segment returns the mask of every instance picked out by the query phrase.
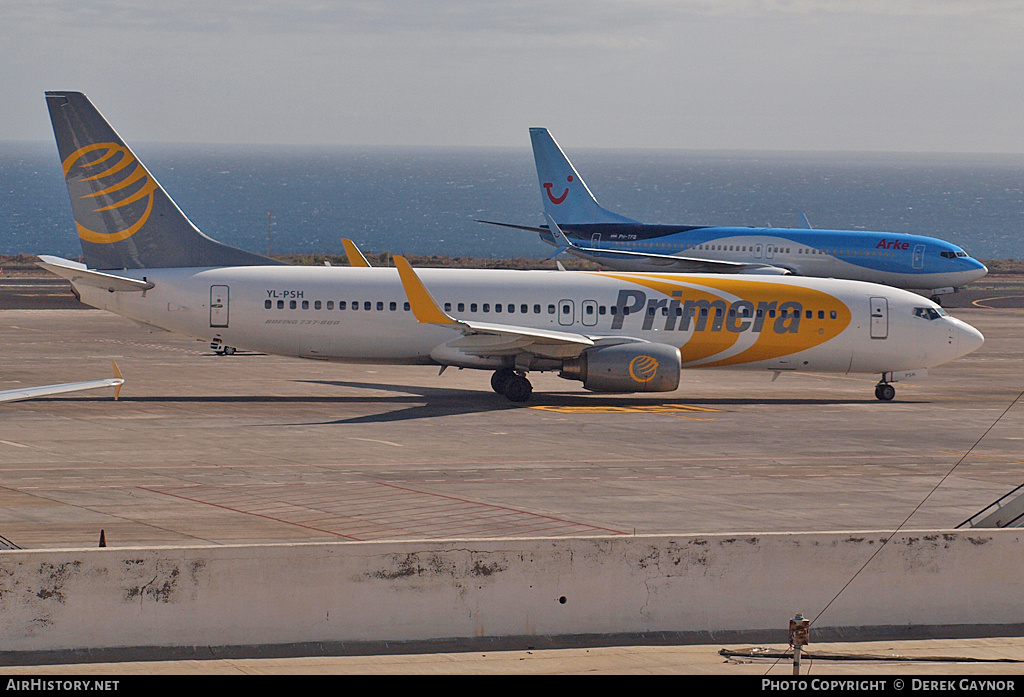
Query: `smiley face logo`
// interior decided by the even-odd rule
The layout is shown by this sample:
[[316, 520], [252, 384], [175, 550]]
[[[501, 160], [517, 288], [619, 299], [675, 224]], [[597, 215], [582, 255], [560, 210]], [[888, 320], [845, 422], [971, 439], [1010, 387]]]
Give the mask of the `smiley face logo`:
[[630, 362], [628, 371], [631, 378], [638, 383], [644, 383], [648, 382], [655, 377], [659, 364], [655, 358], [645, 355], [639, 355]]
[[[543, 186], [549, 199], [553, 204], [558, 205], [562, 203], [566, 198], [569, 192], [568, 186], [559, 197], [555, 197], [552, 192], [553, 183], [547, 182], [549, 183], [543, 183]], [[573, 180], [573, 176], [569, 175], [566, 182], [571, 183]]]

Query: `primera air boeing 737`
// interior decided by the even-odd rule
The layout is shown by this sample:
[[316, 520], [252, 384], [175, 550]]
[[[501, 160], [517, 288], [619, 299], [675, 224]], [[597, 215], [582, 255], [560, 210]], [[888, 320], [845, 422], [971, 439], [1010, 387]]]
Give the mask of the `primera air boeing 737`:
[[644, 224], [605, 209], [598, 202], [546, 128], [530, 128], [531, 137], [545, 215], [555, 221], [565, 236], [550, 227], [535, 227], [480, 221], [539, 232], [542, 240], [572, 254], [616, 270], [733, 273], [827, 277], [866, 281], [928, 292], [935, 299], [987, 274], [987, 268], [956, 245], [931, 237], [897, 233], [810, 229], [804, 217], [805, 229]]
[[215, 242], [196, 229], [84, 95], [74, 92], [47, 92], [46, 97], [86, 264], [42, 256], [42, 266], [71, 281], [82, 302], [138, 321], [221, 345], [305, 358], [381, 364], [415, 364], [493, 370], [492, 389], [518, 403], [529, 398], [532, 388], [526, 376], [529, 371], [554, 371], [599, 392], [644, 392], [676, 390], [682, 368], [736, 368], [878, 374], [877, 398], [893, 399], [893, 381], [974, 351], [984, 341], [980, 333], [917, 294], [870, 283], [825, 279], [594, 272], [412, 269], [403, 257], [395, 257], [396, 268], [287, 266], [274, 260]]

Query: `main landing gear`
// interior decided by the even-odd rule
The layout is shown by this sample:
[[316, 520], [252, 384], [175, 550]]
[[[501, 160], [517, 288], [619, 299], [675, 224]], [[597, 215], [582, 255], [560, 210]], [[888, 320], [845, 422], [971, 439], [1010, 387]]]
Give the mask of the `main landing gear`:
[[520, 403], [528, 400], [532, 393], [532, 385], [524, 374], [517, 372], [511, 368], [502, 368], [494, 372], [491, 378], [491, 386], [495, 392], [504, 396], [511, 401]]
[[875, 395], [878, 400], [883, 401], [890, 401], [894, 399], [895, 395], [895, 388], [890, 384], [886, 382], [879, 382], [875, 388]]

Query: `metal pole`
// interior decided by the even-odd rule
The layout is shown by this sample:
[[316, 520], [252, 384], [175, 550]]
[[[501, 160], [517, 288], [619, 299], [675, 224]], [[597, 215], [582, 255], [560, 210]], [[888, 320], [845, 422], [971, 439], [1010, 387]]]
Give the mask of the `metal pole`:
[[800, 668], [802, 651], [802, 647], [809, 643], [809, 620], [805, 619], [801, 613], [797, 613], [795, 617], [789, 621], [789, 644], [794, 648], [793, 675], [800, 676]]

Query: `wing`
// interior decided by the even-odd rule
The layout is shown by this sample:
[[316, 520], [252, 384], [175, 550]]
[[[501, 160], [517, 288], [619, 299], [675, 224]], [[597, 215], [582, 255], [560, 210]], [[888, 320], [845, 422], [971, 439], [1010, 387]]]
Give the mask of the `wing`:
[[646, 263], [649, 267], [656, 267], [660, 271], [696, 273], [751, 273], [781, 275], [786, 275], [792, 273], [787, 269], [767, 264], [726, 261], [673, 255], [589, 247], [585, 247], [572, 242], [557, 225], [551, 216], [547, 216], [550, 229], [556, 242], [563, 250], [582, 258], [599, 262], [610, 259], [621, 260], [633, 260]]
[[598, 345], [643, 341], [627, 337], [604, 337], [502, 324], [486, 323], [455, 319], [444, 312], [403, 256], [395, 256], [394, 260], [413, 312], [419, 322], [449, 327], [461, 335], [439, 347], [432, 355], [438, 362], [457, 364], [459, 355], [486, 358], [496, 356], [517, 356], [559, 360], [576, 357], [588, 348]]
[[686, 273], [759, 273], [781, 275], [786, 275], [792, 273], [787, 269], [773, 265], [737, 262], [643, 252], [583, 247], [574, 244], [567, 247], [565, 251], [576, 256], [600, 263], [607, 259], [644, 261], [653, 270]]
[[688, 273], [750, 273], [780, 275], [787, 275], [793, 273], [788, 268], [767, 264], [718, 260], [706, 258], [583, 246], [571, 241], [548, 215], [549, 227], [537, 227], [482, 220], [475, 220], [477, 222], [541, 233], [551, 233], [555, 243], [560, 249], [551, 258], [565, 252], [587, 260], [612, 266], [611, 261], [632, 261], [643, 263], [653, 271]]
[[120, 386], [124, 384], [124, 379], [115, 362], [114, 365], [115, 378], [49, 385], [0, 391], [0, 402], [25, 400], [54, 394], [107, 387], [115, 387], [115, 400], [119, 397]]

